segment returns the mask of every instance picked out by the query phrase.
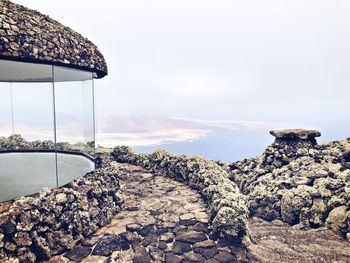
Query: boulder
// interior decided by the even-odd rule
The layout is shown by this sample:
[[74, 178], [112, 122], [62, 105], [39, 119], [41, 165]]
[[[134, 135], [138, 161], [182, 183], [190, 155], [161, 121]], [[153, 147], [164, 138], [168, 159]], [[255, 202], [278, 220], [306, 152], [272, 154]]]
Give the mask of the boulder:
[[347, 207], [348, 206], [341, 206], [334, 208], [329, 214], [326, 220], [326, 225], [330, 228], [337, 231], [341, 231], [345, 229], [346, 227]]

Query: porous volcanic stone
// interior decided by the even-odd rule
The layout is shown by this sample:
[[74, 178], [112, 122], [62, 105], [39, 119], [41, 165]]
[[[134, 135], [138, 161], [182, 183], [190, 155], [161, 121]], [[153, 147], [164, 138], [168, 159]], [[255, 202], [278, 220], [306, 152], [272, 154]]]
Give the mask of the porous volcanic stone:
[[295, 129], [287, 129], [283, 130], [273, 130], [269, 133], [278, 139], [284, 139], [288, 140], [293, 139], [298, 139], [305, 140], [314, 139], [321, 136], [321, 134], [319, 131], [315, 130]]
[[214, 259], [215, 259], [222, 263], [230, 263], [235, 261], [236, 259], [234, 255], [233, 257], [233, 255], [226, 251], [222, 251], [220, 252], [216, 255], [215, 255]]
[[193, 248], [210, 248], [215, 246], [216, 245], [214, 241], [212, 240], [203, 240], [205, 241], [198, 242], [193, 245]]
[[149, 254], [145, 248], [145, 247], [139, 244], [135, 244], [134, 246], [133, 244], [133, 248], [135, 255], [134, 253], [133, 263], [147, 263], [151, 262], [151, 259]]
[[218, 249], [215, 247], [211, 247], [213, 248], [194, 248], [194, 250], [193, 251], [197, 253], [202, 255], [203, 256], [207, 259], [213, 258], [218, 252]]
[[187, 230], [185, 231], [180, 231], [176, 233], [176, 240], [185, 242], [190, 243], [194, 243], [206, 240], [207, 238], [205, 234], [201, 232], [199, 232], [192, 230]]
[[118, 235], [110, 235], [105, 237], [97, 244], [92, 253], [94, 255], [106, 256], [110, 256], [113, 252], [113, 251], [120, 250], [125, 250], [129, 249], [130, 245], [123, 239]]
[[178, 263], [182, 262], [182, 259], [178, 256], [175, 255], [171, 253], [167, 253], [165, 256], [165, 263]]
[[188, 243], [183, 242], [179, 241], [175, 241], [174, 244], [174, 248], [173, 246], [172, 253], [174, 254], [181, 255], [187, 252], [191, 251], [191, 245]]
[[77, 68], [94, 72], [98, 78], [104, 77], [107, 73], [107, 68], [105, 60], [103, 56], [96, 46], [90, 41], [71, 29], [48, 17], [36, 11], [11, 2], [2, 0], [0, 3], [0, 59], [7, 59], [27, 62], [31, 62], [51, 64]]
[[91, 253], [92, 249], [89, 247], [77, 247], [72, 250], [66, 253], [65, 254], [64, 256], [69, 259], [73, 261], [75, 261], [79, 262], [89, 255]]

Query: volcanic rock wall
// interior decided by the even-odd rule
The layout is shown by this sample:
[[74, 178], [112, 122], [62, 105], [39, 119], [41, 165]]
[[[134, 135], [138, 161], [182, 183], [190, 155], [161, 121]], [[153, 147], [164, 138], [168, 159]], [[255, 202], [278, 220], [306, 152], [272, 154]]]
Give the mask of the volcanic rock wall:
[[[274, 143], [267, 148], [263, 154], [259, 157], [229, 164], [227, 168], [230, 174], [230, 179], [237, 183], [243, 194], [247, 196], [247, 204], [251, 216], [258, 216], [269, 221], [279, 219], [292, 225], [299, 224], [308, 227], [317, 228], [325, 225], [334, 230], [338, 231], [350, 241], [350, 139], [317, 145], [315, 140], [306, 136], [304, 139], [293, 137], [284, 138], [279, 133]], [[315, 136], [320, 134], [314, 132]]]
[[36, 262], [43, 259], [46, 259], [67, 249], [73, 248], [79, 241], [95, 232], [99, 228], [109, 223], [113, 215], [120, 211], [123, 206], [123, 201], [122, 188], [118, 176], [118, 171], [108, 166], [76, 179], [64, 187], [56, 189], [45, 189], [35, 196], [20, 198], [9, 204], [7, 208], [2, 211], [0, 215], [0, 263], [10, 259], [21, 262]]
[[236, 239], [239, 243], [248, 233], [247, 225], [248, 213], [245, 197], [240, 192], [236, 184], [228, 179], [228, 173], [213, 161], [209, 161], [199, 157], [190, 158], [184, 155], [179, 156], [159, 150], [151, 154], [136, 154], [132, 152], [131, 148], [123, 146], [113, 148], [112, 156], [119, 162], [125, 162], [141, 166], [153, 172], [169, 177], [178, 181], [185, 182], [193, 189], [199, 192], [209, 206], [211, 213], [211, 224], [213, 231], [219, 233], [221, 236]]

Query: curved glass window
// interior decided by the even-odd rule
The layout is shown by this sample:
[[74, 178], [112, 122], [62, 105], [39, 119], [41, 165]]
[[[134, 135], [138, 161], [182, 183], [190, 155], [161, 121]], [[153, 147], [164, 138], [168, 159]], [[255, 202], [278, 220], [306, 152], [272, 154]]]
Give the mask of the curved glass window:
[[94, 159], [95, 155], [94, 91], [93, 73], [80, 70], [49, 65], [37, 64], [0, 60], [0, 195], [0, 202], [21, 196], [33, 194], [39, 191], [44, 187], [58, 187], [68, 183], [75, 178], [95, 169]]

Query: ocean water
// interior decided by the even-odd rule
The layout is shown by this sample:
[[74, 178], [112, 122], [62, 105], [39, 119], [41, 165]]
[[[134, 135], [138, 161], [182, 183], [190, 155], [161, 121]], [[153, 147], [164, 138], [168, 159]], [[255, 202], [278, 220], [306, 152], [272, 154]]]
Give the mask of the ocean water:
[[[150, 153], [160, 148], [170, 152], [192, 156], [200, 155], [208, 159], [217, 160], [224, 162], [232, 162], [258, 156], [274, 141], [274, 137], [269, 134], [270, 129], [266, 128], [257, 128], [259, 129], [243, 130], [215, 130], [210, 132], [205, 136], [192, 141], [186, 141], [174, 143], [166, 143], [157, 145], [133, 147], [136, 152], [143, 152]], [[338, 123], [333, 122], [331, 126], [329, 123], [324, 124], [320, 124], [316, 126], [318, 130], [322, 131], [322, 136], [318, 140], [319, 143], [345, 139], [345, 138], [350, 137], [350, 124], [346, 122]]]
[[225, 162], [230, 162], [258, 156], [264, 151], [267, 146], [273, 142], [274, 138], [269, 133], [269, 129], [255, 129], [253, 130], [246, 130], [244, 131], [240, 130], [234, 131], [220, 130], [212, 131], [205, 136], [192, 141], [188, 141], [148, 146], [133, 147], [136, 152], [145, 152], [150, 153], [159, 148], [164, 149], [167, 151], [179, 154], [185, 154], [191, 156], [200, 155], [208, 159], [219, 160]]

